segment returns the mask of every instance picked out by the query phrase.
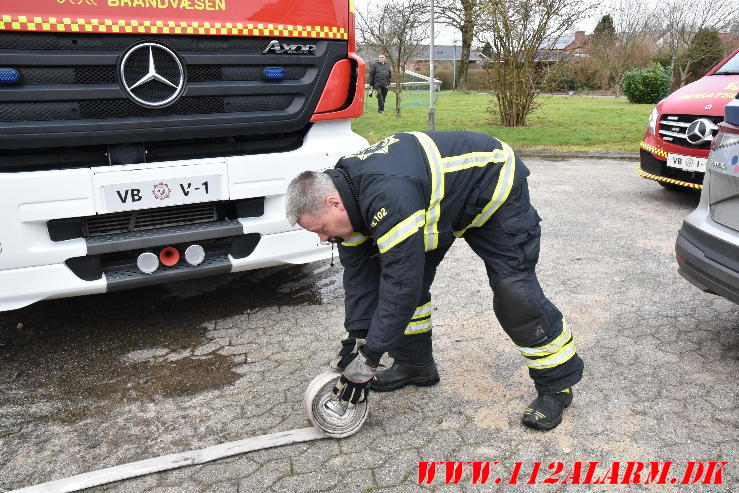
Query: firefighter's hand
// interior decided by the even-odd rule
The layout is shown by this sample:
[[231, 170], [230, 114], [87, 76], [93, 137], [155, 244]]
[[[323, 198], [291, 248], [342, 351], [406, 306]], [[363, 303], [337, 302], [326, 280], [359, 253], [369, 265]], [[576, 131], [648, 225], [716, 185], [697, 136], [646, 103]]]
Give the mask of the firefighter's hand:
[[347, 363], [340, 378], [337, 381], [333, 390], [334, 398], [340, 401], [341, 405], [352, 408], [356, 404], [366, 400], [379, 365], [367, 359], [359, 350], [348, 355], [344, 359]]
[[372, 87], [369, 92], [368, 96], [371, 97], [373, 97], [374, 87]]
[[332, 360], [329, 365], [333, 369], [340, 369], [342, 370], [349, 364], [350, 360], [347, 361], [347, 357], [352, 353], [358, 350], [359, 347], [365, 343], [367, 334], [367, 330], [353, 330], [355, 331], [350, 331], [347, 338], [341, 341], [342, 346], [335, 359]]
[[353, 408], [358, 403], [366, 401], [372, 384], [372, 379], [364, 383], [355, 383], [350, 381], [342, 375], [337, 381], [334, 387], [333, 392], [336, 400], [339, 400], [342, 406], [349, 408]]

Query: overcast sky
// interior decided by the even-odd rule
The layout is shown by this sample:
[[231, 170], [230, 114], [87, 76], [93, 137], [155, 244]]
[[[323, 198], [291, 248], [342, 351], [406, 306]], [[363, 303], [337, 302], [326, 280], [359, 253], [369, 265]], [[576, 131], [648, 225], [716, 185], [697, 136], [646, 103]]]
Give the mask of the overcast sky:
[[[460, 36], [457, 30], [436, 24], [435, 29], [437, 34], [435, 43], [452, 45], [455, 40], [459, 40]], [[603, 14], [607, 12], [607, 8], [605, 7], [598, 10], [596, 14], [591, 17], [580, 22], [574, 30], [582, 30], [590, 34]], [[361, 13], [367, 9], [368, 4], [376, 5], [384, 3], [384, 0], [354, 0], [356, 10]], [[448, 0], [435, 0], [435, 4], [439, 5], [443, 2]], [[655, 0], [646, 0], [647, 4]], [[607, 4], [607, 0], [601, 3]], [[430, 4], [430, 0], [427, 0]]]

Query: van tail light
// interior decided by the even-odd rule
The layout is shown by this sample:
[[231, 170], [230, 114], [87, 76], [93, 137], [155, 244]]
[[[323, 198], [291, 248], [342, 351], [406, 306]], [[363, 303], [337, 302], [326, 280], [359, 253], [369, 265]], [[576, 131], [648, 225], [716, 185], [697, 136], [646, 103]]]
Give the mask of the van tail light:
[[337, 62], [332, 69], [320, 99], [314, 113], [320, 113], [337, 110], [343, 107], [346, 103], [349, 96], [349, 90], [351, 78], [352, 65], [350, 59], [345, 59]]

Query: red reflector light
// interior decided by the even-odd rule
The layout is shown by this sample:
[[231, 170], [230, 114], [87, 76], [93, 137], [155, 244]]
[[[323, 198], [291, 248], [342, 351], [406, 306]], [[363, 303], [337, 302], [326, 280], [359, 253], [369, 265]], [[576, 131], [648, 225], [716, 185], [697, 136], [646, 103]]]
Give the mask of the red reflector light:
[[679, 262], [684, 263], [686, 263], [686, 259], [681, 256], [676, 254], [676, 258]]
[[177, 249], [173, 247], [167, 247], [162, 249], [159, 255], [160, 262], [167, 267], [175, 265], [180, 260], [180, 255]]

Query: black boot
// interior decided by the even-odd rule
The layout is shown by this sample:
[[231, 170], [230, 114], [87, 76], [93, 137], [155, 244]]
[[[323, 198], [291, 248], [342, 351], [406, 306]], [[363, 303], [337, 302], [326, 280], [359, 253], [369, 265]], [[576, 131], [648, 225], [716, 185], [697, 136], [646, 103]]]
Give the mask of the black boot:
[[410, 384], [418, 386], [432, 386], [439, 382], [439, 377], [434, 359], [428, 361], [423, 363], [414, 363], [396, 360], [393, 363], [389, 368], [379, 371], [376, 376], [377, 380], [372, 384], [372, 390], [378, 392], [386, 392], [396, 390]]
[[572, 389], [568, 388], [563, 391], [553, 394], [540, 394], [525, 410], [522, 417], [522, 423], [529, 427], [541, 430], [549, 430], [554, 428], [560, 424], [562, 420], [564, 409], [571, 404], [573, 397]]

